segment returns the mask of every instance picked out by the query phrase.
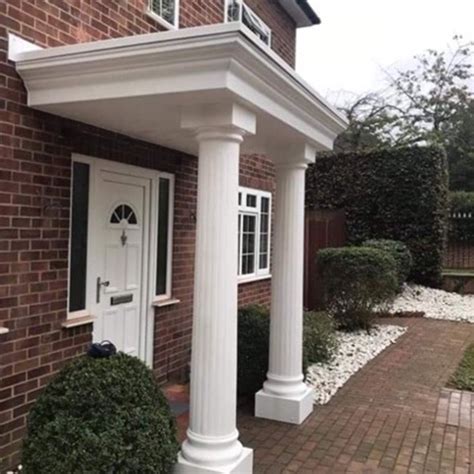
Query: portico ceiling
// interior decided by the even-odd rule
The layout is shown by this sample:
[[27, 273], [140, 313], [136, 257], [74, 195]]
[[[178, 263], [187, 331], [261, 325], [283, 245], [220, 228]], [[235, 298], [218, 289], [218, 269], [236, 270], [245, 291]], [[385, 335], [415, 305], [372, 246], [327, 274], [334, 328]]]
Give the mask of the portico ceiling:
[[269, 48], [262, 44], [246, 27], [238, 23], [229, 23], [44, 49], [25, 52], [15, 55], [16, 67], [28, 90], [28, 104], [33, 108], [124, 134], [135, 138], [197, 155], [197, 143], [191, 133], [182, 129], [182, 113], [190, 107], [205, 107], [228, 102], [238, 103], [257, 115], [257, 134], [244, 140], [243, 152], [261, 152], [304, 142], [318, 150], [332, 149], [334, 138], [348, 126], [345, 117], [332, 107], [297, 75], [294, 70]]

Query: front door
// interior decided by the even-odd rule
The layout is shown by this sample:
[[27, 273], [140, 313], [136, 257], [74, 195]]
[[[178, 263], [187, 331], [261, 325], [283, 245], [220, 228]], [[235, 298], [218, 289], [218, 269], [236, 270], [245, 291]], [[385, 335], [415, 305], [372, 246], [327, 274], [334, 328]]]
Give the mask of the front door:
[[94, 262], [91, 278], [95, 291], [95, 312], [94, 341], [109, 340], [116, 345], [117, 349], [131, 355], [141, 357], [143, 352], [143, 329], [146, 319], [145, 313], [146, 299], [146, 281], [144, 269], [144, 254], [147, 241], [150, 179], [113, 172], [109, 170], [99, 169], [96, 175], [94, 207], [95, 227], [93, 247]]

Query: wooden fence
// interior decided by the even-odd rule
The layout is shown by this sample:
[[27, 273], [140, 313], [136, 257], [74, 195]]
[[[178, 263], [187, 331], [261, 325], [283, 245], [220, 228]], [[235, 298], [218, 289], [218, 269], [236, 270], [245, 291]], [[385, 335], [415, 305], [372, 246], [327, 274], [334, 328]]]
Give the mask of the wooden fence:
[[317, 252], [321, 249], [331, 247], [340, 247], [346, 245], [347, 239], [346, 220], [344, 210], [307, 210], [305, 218], [305, 268], [304, 291], [304, 305], [306, 309], [314, 310], [320, 308], [322, 300], [322, 294], [316, 259]]
[[474, 215], [470, 213], [457, 212], [450, 215], [450, 229], [448, 243], [443, 260], [443, 266], [445, 269], [468, 270], [474, 270], [474, 242], [472, 236], [472, 232], [474, 228]]

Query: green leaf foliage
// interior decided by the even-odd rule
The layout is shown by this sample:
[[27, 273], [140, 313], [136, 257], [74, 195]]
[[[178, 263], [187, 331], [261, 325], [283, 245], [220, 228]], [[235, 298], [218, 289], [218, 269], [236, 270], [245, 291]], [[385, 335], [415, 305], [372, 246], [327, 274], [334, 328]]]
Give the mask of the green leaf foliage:
[[178, 449], [175, 426], [167, 401], [154, 379], [152, 371], [136, 358], [121, 353], [111, 357], [98, 359], [84, 356], [67, 365], [52, 381], [38, 398], [29, 415], [27, 434], [23, 447], [22, 460], [25, 474], [54, 473], [82, 474], [89, 473], [101, 474], [118, 473], [169, 473], [176, 460]]
[[401, 241], [407, 245], [413, 257], [413, 267], [410, 278], [419, 283], [438, 287], [441, 283], [442, 257], [446, 239], [448, 194], [448, 179], [445, 153], [438, 147], [407, 147], [378, 150], [365, 153], [347, 153], [322, 155], [308, 170], [307, 177], [306, 206], [312, 209], [344, 209], [346, 214], [349, 243], [359, 244], [369, 239], [387, 239]]
[[474, 344], [470, 345], [464, 355], [462, 360], [455, 373], [450, 380], [450, 384], [456, 388], [460, 390], [474, 391]]
[[318, 252], [318, 267], [322, 277], [324, 303], [327, 311], [333, 316], [341, 328], [350, 331], [364, 329], [368, 331], [371, 329], [375, 315], [374, 311], [376, 307], [392, 301], [398, 289], [397, 264], [392, 255], [386, 251], [375, 248], [365, 247], [344, 247], [324, 249]]
[[408, 248], [403, 242], [385, 239], [373, 239], [365, 241], [362, 245], [366, 247], [376, 248], [387, 252], [394, 258], [397, 269], [397, 275], [398, 283], [400, 288], [407, 280], [412, 268], [413, 262], [410, 250]]
[[[270, 312], [265, 306], [251, 305], [239, 309], [238, 322], [238, 392], [239, 396], [252, 395], [262, 388], [268, 370], [270, 326]], [[303, 321], [303, 372], [310, 363], [325, 362], [332, 358], [337, 347], [337, 342], [335, 332], [335, 324], [332, 318], [323, 313], [305, 313]]]
[[448, 232], [449, 234], [449, 240], [455, 242], [474, 242], [474, 192], [464, 192], [463, 191], [450, 193], [450, 215]]

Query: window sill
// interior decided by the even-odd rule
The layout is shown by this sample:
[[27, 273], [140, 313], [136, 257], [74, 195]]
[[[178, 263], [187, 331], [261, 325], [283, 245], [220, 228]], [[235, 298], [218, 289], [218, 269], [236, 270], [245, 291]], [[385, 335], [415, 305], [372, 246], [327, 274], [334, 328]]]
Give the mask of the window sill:
[[0, 335], [8, 334], [11, 331], [7, 328], [5, 327], [0, 327]]
[[62, 328], [67, 329], [73, 328], [85, 325], [92, 324], [95, 320], [96, 318], [90, 315], [86, 316], [73, 318], [68, 319], [61, 324]]
[[152, 306], [155, 307], [161, 308], [162, 307], [166, 307], [178, 304], [182, 301], [181, 300], [174, 298], [168, 298], [170, 299], [158, 300], [152, 303]]
[[156, 13], [148, 9], [145, 14], [150, 18], [158, 23], [162, 26], [169, 30], [173, 31], [178, 29], [178, 27], [170, 23], [164, 19]]
[[267, 274], [265, 275], [260, 275], [254, 276], [256, 275], [240, 277], [238, 279], [238, 283], [239, 285], [243, 284], [256, 282], [265, 280], [273, 278], [271, 274]]

